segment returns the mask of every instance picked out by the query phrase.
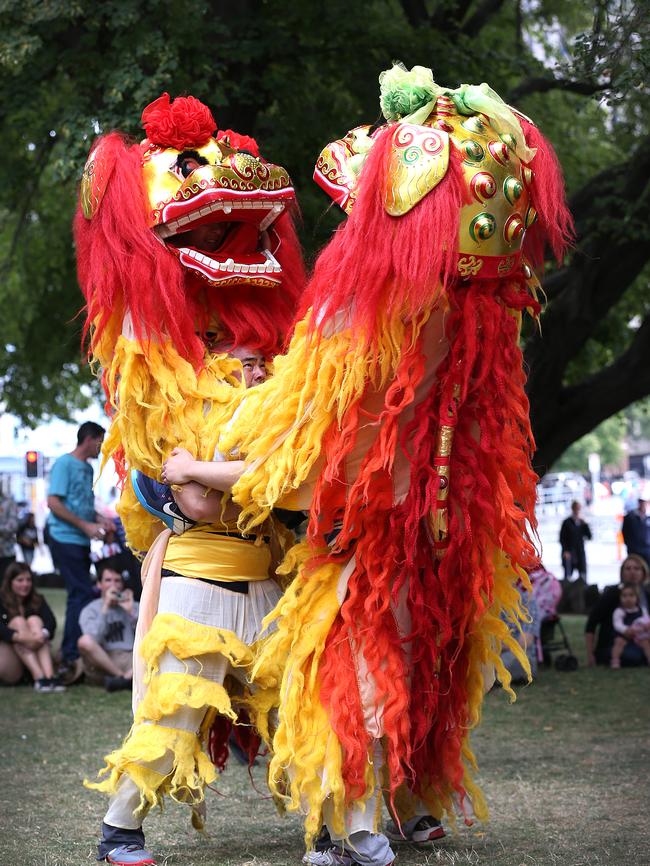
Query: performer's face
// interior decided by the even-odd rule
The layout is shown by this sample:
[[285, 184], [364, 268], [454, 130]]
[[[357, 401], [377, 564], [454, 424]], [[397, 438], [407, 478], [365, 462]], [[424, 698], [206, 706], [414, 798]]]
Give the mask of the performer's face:
[[190, 231], [178, 235], [170, 240], [170, 243], [175, 246], [186, 246], [209, 252], [214, 252], [219, 249], [232, 226], [231, 222], [215, 222], [202, 225]]
[[267, 376], [265, 356], [256, 351], [245, 347], [241, 347], [228, 352], [231, 356], [239, 360], [242, 363], [244, 380], [247, 388], [253, 387], [265, 381]]

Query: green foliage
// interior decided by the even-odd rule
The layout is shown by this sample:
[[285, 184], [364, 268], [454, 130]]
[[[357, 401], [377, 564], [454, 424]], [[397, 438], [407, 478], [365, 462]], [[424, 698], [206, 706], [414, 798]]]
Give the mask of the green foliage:
[[[587, 0], [497, 4], [484, 15], [484, 3], [438, 0], [421, 3], [375, 0], [360, 4], [334, 0], [326, 4], [272, 0], [226, 4], [215, 0], [112, 0], [98, 5], [87, 0], [1, 0], [0, 89], [3, 159], [0, 163], [0, 347], [0, 404], [31, 424], [48, 415], [64, 415], [88, 399], [89, 370], [81, 363], [79, 313], [82, 302], [76, 283], [70, 227], [78, 179], [94, 135], [116, 127], [138, 136], [140, 110], [162, 92], [191, 93], [211, 106], [219, 126], [256, 135], [267, 157], [287, 166], [296, 184], [303, 214], [302, 237], [309, 260], [343, 217], [311, 183], [311, 170], [322, 145], [356, 125], [379, 116], [377, 76], [395, 60], [432, 67], [437, 82], [449, 86], [486, 80], [504, 96], [534, 76], [593, 79], [603, 92], [594, 99], [558, 88], [544, 93], [525, 91], [519, 102], [557, 146], [571, 192], [630, 152], [647, 130], [648, 107], [643, 82], [647, 80], [648, 50], [643, 21], [649, 0], [608, 0], [595, 5]], [[582, 377], [616, 354], [629, 337], [627, 322], [643, 313], [645, 284], [638, 283], [606, 322], [571, 370], [570, 377]], [[647, 221], [626, 222], [613, 205], [610, 231], [647, 233]], [[464, 26], [482, 14], [472, 32]]]
[[571, 445], [557, 461], [553, 464], [552, 471], [575, 471], [581, 473], [588, 473], [589, 469], [588, 462], [589, 454], [596, 453], [600, 456], [601, 466], [615, 466], [619, 463], [623, 455], [622, 443], [627, 429], [627, 423], [624, 415], [618, 414], [608, 419], [591, 432]]

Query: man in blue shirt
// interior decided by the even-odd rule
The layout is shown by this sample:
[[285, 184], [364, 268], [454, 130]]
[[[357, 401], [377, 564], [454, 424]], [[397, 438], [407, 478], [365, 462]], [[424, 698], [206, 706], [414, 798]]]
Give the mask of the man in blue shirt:
[[83, 607], [95, 598], [90, 573], [90, 540], [103, 537], [105, 527], [97, 518], [95, 511], [93, 485], [93, 470], [88, 461], [98, 457], [106, 430], [94, 422], [86, 422], [78, 429], [76, 449], [60, 457], [53, 465], [49, 480], [48, 503], [50, 514], [47, 521], [48, 541], [54, 564], [64, 578], [67, 594], [66, 618], [61, 648], [64, 666], [74, 672], [79, 654], [77, 643], [80, 636], [79, 616]]

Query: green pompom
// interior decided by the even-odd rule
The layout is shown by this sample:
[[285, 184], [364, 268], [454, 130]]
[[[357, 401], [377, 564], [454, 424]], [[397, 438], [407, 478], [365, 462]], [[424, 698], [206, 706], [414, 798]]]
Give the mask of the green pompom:
[[383, 115], [387, 121], [398, 120], [416, 111], [436, 98], [441, 89], [435, 83], [430, 69], [418, 65], [409, 71], [401, 64], [395, 64], [392, 69], [382, 72], [379, 77], [380, 87], [380, 104]]

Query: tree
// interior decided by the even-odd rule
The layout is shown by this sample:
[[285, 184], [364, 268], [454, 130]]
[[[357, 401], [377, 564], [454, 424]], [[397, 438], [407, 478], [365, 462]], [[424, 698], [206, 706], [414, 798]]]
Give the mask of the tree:
[[540, 469], [551, 465], [570, 444], [633, 401], [650, 393], [648, 294], [650, 163], [648, 76], [649, 0], [517, 0], [370, 0], [366, 4], [268, 1], [264, 3], [187, 0], [181, 8], [170, 0], [117, 0], [102, 4], [5, 0], [0, 50], [0, 96], [5, 111], [0, 123], [5, 144], [0, 170], [0, 266], [4, 316], [0, 324], [0, 345], [10, 347], [0, 358], [0, 401], [31, 424], [48, 414], [65, 415], [92, 376], [81, 363], [78, 312], [81, 300], [75, 282], [70, 229], [76, 183], [92, 137], [102, 129], [119, 128], [138, 134], [138, 110], [163, 91], [192, 93], [212, 106], [219, 125], [256, 135], [268, 157], [288, 166], [298, 189], [303, 213], [302, 237], [310, 254], [325, 240], [340, 218], [310, 182], [311, 168], [322, 145], [359, 122], [377, 118], [377, 74], [395, 59], [432, 66], [438, 81], [451, 84], [487, 79], [498, 92], [532, 116], [555, 145], [565, 171], [577, 232], [576, 249], [558, 269], [548, 265], [542, 279], [549, 301], [540, 332], [530, 328], [526, 341], [530, 401]]
[[607, 419], [592, 431], [573, 443], [569, 447], [552, 466], [553, 471], [575, 471], [585, 474], [589, 473], [589, 455], [596, 452], [599, 456], [603, 467], [618, 466], [623, 455], [622, 445], [626, 430], [626, 419], [620, 413]]

